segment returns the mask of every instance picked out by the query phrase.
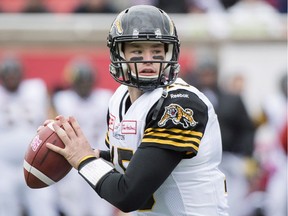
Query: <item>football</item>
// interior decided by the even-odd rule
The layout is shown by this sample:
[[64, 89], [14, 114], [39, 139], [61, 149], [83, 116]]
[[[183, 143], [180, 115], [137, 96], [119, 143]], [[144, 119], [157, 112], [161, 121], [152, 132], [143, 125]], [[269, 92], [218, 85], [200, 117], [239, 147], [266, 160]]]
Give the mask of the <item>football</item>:
[[52, 127], [53, 121], [46, 126], [41, 129], [32, 140], [29, 145], [24, 158], [24, 162], [23, 167], [24, 171], [24, 175], [26, 183], [30, 188], [41, 188], [49, 186], [57, 182], [66, 176], [72, 168], [72, 167], [63, 156], [59, 154], [52, 151], [46, 147], [46, 143], [48, 142], [60, 147], [64, 148], [64, 144], [54, 130], [53, 125]]

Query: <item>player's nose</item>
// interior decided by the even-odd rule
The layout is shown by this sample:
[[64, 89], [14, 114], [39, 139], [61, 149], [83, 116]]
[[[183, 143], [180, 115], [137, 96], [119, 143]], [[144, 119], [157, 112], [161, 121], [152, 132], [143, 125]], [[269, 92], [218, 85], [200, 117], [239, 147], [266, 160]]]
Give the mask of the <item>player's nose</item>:
[[[146, 61], [153, 61], [154, 57], [153, 59], [153, 54], [149, 52], [145, 52], [143, 55], [143, 60]], [[150, 63], [145, 63], [148, 64], [152, 64]]]

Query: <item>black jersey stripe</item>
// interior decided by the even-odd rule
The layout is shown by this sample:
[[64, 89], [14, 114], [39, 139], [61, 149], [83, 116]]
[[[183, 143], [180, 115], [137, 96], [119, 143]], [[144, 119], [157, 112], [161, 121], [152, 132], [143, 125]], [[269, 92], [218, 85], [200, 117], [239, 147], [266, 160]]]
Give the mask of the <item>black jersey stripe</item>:
[[186, 145], [190, 145], [190, 144], [199, 148], [200, 140], [200, 139], [195, 138], [191, 138], [191, 137], [187, 139], [187, 138], [180, 136], [172, 136], [174, 137], [166, 136], [147, 136], [145, 135], [142, 141], [143, 142], [150, 139], [156, 140], [160, 140], [164, 142], [166, 141], [170, 141], [176, 143], [184, 143]]
[[189, 142], [191, 143], [181, 142], [176, 142], [172, 140], [161, 139], [153, 138], [143, 138], [142, 143], [151, 143], [165, 145], [169, 145], [174, 146], [180, 148], [192, 148], [197, 151], [198, 151], [199, 147], [200, 146], [194, 145], [196, 144]]
[[125, 106], [124, 108], [125, 104], [125, 100], [127, 99], [128, 91], [126, 92], [125, 93], [122, 98], [120, 103], [119, 110], [119, 116], [120, 122], [121, 122], [123, 118], [123, 113], [124, 115], [123, 111], [123, 109], [125, 113]]
[[144, 138], [150, 138], [161, 139], [172, 140], [180, 142], [192, 142], [197, 144], [198, 146], [200, 143], [200, 139], [196, 137], [187, 136], [179, 135], [174, 135], [162, 133], [149, 133], [151, 134], [146, 134], [145, 133]]
[[191, 130], [187, 130], [172, 128], [147, 128], [144, 133], [146, 134], [158, 132], [164, 133], [163, 132], [171, 134], [176, 134], [189, 135], [196, 136], [202, 138], [203, 134], [202, 132], [193, 131]]
[[145, 130], [145, 133], [143, 138], [142, 143], [154, 143], [170, 145], [178, 147], [186, 148], [188, 147], [192, 148], [197, 151], [198, 151], [200, 142], [203, 135], [203, 133], [195, 131], [172, 128], [167, 129], [161, 128], [149, 128]]
[[193, 135], [191, 132], [191, 134], [173, 133], [168, 132], [170, 131], [156, 132], [152, 131], [148, 133], [143, 134], [145, 135], [143, 136], [149, 136], [166, 137], [179, 139], [192, 140], [200, 140], [201, 138], [201, 137]]

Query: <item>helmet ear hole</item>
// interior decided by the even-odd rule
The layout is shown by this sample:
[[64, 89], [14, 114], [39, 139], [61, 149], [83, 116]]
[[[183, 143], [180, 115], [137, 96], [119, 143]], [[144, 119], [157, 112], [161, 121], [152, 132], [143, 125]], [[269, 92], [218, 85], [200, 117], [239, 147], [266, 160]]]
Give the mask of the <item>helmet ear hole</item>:
[[[165, 57], [165, 61], [171, 61], [173, 53], [173, 44], [165, 44], [165, 49], [166, 53]], [[169, 72], [170, 74], [170, 69], [171, 69], [170, 65], [167, 64], [169, 63], [165, 63], [163, 66], [164, 68], [163, 73], [167, 78], [168, 76]]]
[[168, 48], [165, 48], [168, 50], [166, 51], [165, 49], [166, 53], [165, 60], [167, 61], [171, 61], [173, 53], [173, 44], [168, 44], [164, 46]]
[[124, 73], [127, 73], [128, 71], [128, 67], [127, 63], [122, 63], [122, 69]]
[[[126, 59], [125, 60], [124, 49], [124, 43], [118, 43], [118, 51], [121, 58], [125, 61]], [[121, 63], [121, 66], [124, 74], [126, 74], [128, 71], [128, 67], [127, 63]]]

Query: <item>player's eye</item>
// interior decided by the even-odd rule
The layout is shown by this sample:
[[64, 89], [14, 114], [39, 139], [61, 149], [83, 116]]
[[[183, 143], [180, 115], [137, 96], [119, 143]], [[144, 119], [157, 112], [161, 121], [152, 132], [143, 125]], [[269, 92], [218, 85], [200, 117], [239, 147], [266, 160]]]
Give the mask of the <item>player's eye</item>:
[[143, 52], [139, 49], [132, 49], [130, 52], [131, 54], [136, 55], [141, 55], [142, 53]]
[[153, 51], [154, 54], [160, 54], [165, 52], [161, 49], [156, 49], [154, 50]]

